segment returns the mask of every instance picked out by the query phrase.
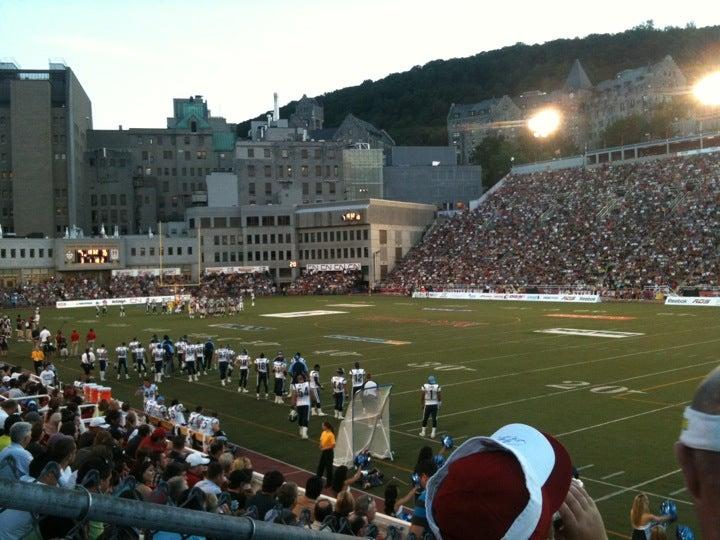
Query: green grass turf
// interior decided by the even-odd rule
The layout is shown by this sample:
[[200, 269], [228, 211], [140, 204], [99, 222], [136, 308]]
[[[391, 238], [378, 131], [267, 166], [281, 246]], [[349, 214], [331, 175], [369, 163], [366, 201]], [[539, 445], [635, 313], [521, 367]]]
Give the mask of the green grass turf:
[[[392, 383], [391, 416], [395, 462], [381, 465], [388, 479], [395, 475], [406, 481], [420, 447], [429, 441], [418, 437], [420, 422], [419, 388], [429, 374], [435, 374], [443, 388], [443, 403], [439, 419], [439, 432], [452, 434], [459, 441], [474, 435], [487, 435], [508, 422], [524, 422], [557, 435], [582, 471], [586, 486], [598, 503], [612, 537], [615, 532], [629, 535], [629, 510], [636, 490], [648, 490], [654, 510], [662, 499], [684, 486], [671, 448], [679, 433], [682, 410], [701, 378], [718, 364], [719, 322], [717, 309], [635, 304], [599, 304], [595, 305], [426, 300], [391, 297], [323, 297], [259, 298], [256, 306], [237, 316], [191, 320], [184, 316], [146, 316], [142, 308], [128, 308], [128, 318], [120, 319], [115, 311], [97, 321], [92, 309], [42, 310], [42, 323], [54, 332], [61, 325], [67, 334], [75, 327], [83, 334], [93, 326], [102, 342], [113, 348], [137, 335], [145, 344], [153, 333], [212, 335], [238, 349], [244, 344], [254, 358], [260, 351], [271, 357], [281, 348], [288, 357], [300, 350], [310, 365], [321, 363], [325, 412], [331, 412], [328, 380], [338, 365], [348, 369], [356, 359], [381, 383]], [[299, 440], [296, 426], [287, 422], [288, 407], [255, 400], [255, 393], [239, 395], [235, 385], [221, 388], [216, 371], [193, 384], [180, 377], [162, 382], [161, 391], [168, 399], [179, 397], [188, 408], [200, 403], [208, 410], [219, 410], [222, 425], [235, 443], [314, 471], [318, 457], [319, 418], [311, 418], [310, 441]], [[618, 339], [542, 334], [534, 331], [556, 327], [637, 332], [644, 335]], [[114, 395], [140, 407], [140, 398], [134, 395], [139, 380], [115, 381], [111, 378]], [[314, 309], [338, 310], [346, 313], [302, 318], [269, 318], [262, 314]], [[688, 492], [679, 490], [676, 495], [681, 521], [696, 526]], [[332, 333], [411, 342], [406, 345], [391, 345], [325, 338]], [[29, 366], [29, 345], [12, 343], [9, 359]], [[79, 361], [72, 359], [58, 365], [63, 381], [79, 375]], [[550, 318], [551, 314], [627, 316], [632, 320]], [[264, 330], [229, 330], [210, 326], [224, 322], [268, 327]], [[346, 303], [371, 303], [372, 307], [328, 307]]]

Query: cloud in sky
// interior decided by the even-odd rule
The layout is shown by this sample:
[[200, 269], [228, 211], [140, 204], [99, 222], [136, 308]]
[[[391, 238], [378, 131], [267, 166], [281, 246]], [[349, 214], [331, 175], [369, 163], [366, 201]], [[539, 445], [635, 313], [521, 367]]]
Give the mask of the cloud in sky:
[[232, 122], [242, 121], [272, 108], [272, 93], [277, 90], [283, 103], [307, 94], [314, 95], [399, 72], [435, 59], [467, 56], [519, 42], [536, 43], [557, 38], [623, 30], [652, 18], [658, 26], [683, 26], [691, 21], [700, 26], [720, 23], [720, 9], [710, 9], [707, 0], [688, 0], [684, 3], [640, 0], [635, 2], [613, 0], [585, 9], [574, 0], [553, 0], [541, 3], [524, 0], [511, 5], [463, 0], [365, 0], [361, 2], [342, 0], [210, 0], [201, 3], [187, 0], [103, 0], [0, 0], [0, 55], [14, 58], [25, 68], [45, 67], [49, 58], [62, 58], [73, 68], [92, 101], [95, 126], [100, 128], [131, 127], [162, 127], [172, 110], [172, 97], [202, 94], [207, 98], [213, 114], [226, 116]]

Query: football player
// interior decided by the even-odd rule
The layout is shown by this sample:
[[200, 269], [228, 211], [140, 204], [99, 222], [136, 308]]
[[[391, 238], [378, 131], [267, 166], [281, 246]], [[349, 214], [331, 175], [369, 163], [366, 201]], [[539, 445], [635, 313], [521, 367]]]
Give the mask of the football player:
[[305, 379], [304, 374], [298, 374], [296, 383], [291, 385], [292, 396], [292, 401], [298, 415], [298, 423], [300, 431], [300, 436], [303, 440], [308, 438], [308, 427], [309, 411], [311, 402], [310, 389], [310, 384]]
[[221, 384], [222, 386], [226, 386], [226, 382], [230, 381], [228, 374], [228, 370], [230, 362], [234, 355], [234, 351], [223, 344], [217, 351], [218, 363], [218, 368], [220, 376]]
[[260, 398], [260, 389], [261, 385], [264, 385], [265, 399], [268, 399], [268, 366], [269, 360], [265, 357], [264, 353], [260, 353], [259, 357], [255, 359], [255, 367], [257, 374], [256, 399], [259, 400]]
[[436, 434], [437, 422], [437, 414], [441, 404], [442, 399], [441, 392], [441, 388], [434, 376], [429, 376], [427, 382], [421, 388], [421, 403], [424, 409], [422, 424], [422, 428], [420, 432], [420, 436], [426, 436], [426, 428], [429, 418], [432, 418], [432, 426], [430, 438], [434, 438]]
[[282, 353], [279, 353], [273, 362], [272, 368], [274, 375], [274, 390], [275, 398], [274, 403], [279, 404], [283, 404], [283, 398], [285, 378], [287, 373], [286, 366]]
[[244, 393], [248, 393], [247, 387], [247, 383], [249, 367], [250, 358], [246, 349], [244, 347], [241, 352], [236, 359], [236, 365], [239, 370], [239, 381], [238, 392]]
[[164, 363], [165, 352], [164, 348], [161, 343], [157, 342], [154, 346], [152, 353], [154, 360], [154, 380], [157, 384], [162, 382], [163, 363]]
[[196, 369], [196, 354], [197, 350], [196, 345], [188, 342], [184, 346], [185, 368], [188, 374], [188, 382], [198, 381], [198, 375]]
[[310, 370], [309, 381], [311, 392], [311, 397], [315, 404], [311, 410], [311, 415], [324, 416], [326, 415], [322, 410], [321, 405], [320, 390], [323, 389], [319, 379], [320, 373], [319, 375], [320, 366], [316, 363], [311, 371]]
[[333, 390], [334, 404], [334, 417], [340, 419], [344, 418], [342, 414], [343, 410], [344, 400], [346, 393], [345, 387], [346, 383], [343, 368], [338, 368], [337, 373], [331, 380], [331, 385]]
[[352, 383], [352, 395], [361, 390], [363, 387], [365, 380], [365, 373], [364, 369], [360, 368], [360, 363], [355, 361], [354, 368], [350, 370], [351, 381]]
[[117, 379], [119, 380], [123, 371], [127, 380], [129, 377], [127, 363], [128, 348], [123, 341], [120, 346], [116, 347], [115, 351], [117, 360], [116, 368], [117, 372]]
[[95, 353], [99, 364], [100, 376], [100, 381], [105, 381], [108, 361], [108, 352], [104, 344], [100, 344], [102, 345], [96, 349]]
[[170, 406], [168, 410], [168, 417], [171, 422], [178, 426], [186, 426], [187, 422], [185, 416], [186, 411], [183, 405], [177, 399], [173, 399]]

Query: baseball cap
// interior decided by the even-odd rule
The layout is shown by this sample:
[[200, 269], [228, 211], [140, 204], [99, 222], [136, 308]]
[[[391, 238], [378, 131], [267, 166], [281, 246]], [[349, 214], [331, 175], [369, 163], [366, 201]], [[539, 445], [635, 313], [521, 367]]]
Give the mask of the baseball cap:
[[197, 467], [195, 466], [206, 465], [210, 463], [210, 459], [201, 453], [193, 452], [187, 456], [186, 461], [191, 467]]
[[111, 427], [106, 423], [104, 415], [101, 417], [94, 417], [90, 420], [89, 425], [91, 427], [103, 428], [103, 429]]
[[564, 447], [554, 438], [525, 424], [510, 424], [501, 428], [489, 437], [474, 437], [463, 443], [428, 481], [426, 499], [427, 520], [438, 540], [453, 540], [466, 538], [469, 525], [483, 532], [483, 538], [518, 538], [536, 540], [544, 539], [552, 523], [552, 517], [565, 500], [571, 482], [572, 468], [570, 457]]
[[9, 376], [3, 376], [2, 381], [3, 382], [9, 382], [11, 379], [11, 377]]

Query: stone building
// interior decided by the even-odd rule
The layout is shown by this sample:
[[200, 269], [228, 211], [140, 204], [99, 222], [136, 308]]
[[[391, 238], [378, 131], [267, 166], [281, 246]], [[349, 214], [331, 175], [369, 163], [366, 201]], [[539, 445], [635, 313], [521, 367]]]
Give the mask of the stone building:
[[53, 236], [73, 225], [87, 227], [89, 215], [84, 211], [87, 187], [82, 171], [88, 131], [92, 129], [92, 117], [91, 102], [73, 71], [62, 63], [51, 63], [45, 70], [25, 70], [12, 63], [0, 63], [0, 224], [5, 232], [20, 235], [38, 234], [44, 236]]

